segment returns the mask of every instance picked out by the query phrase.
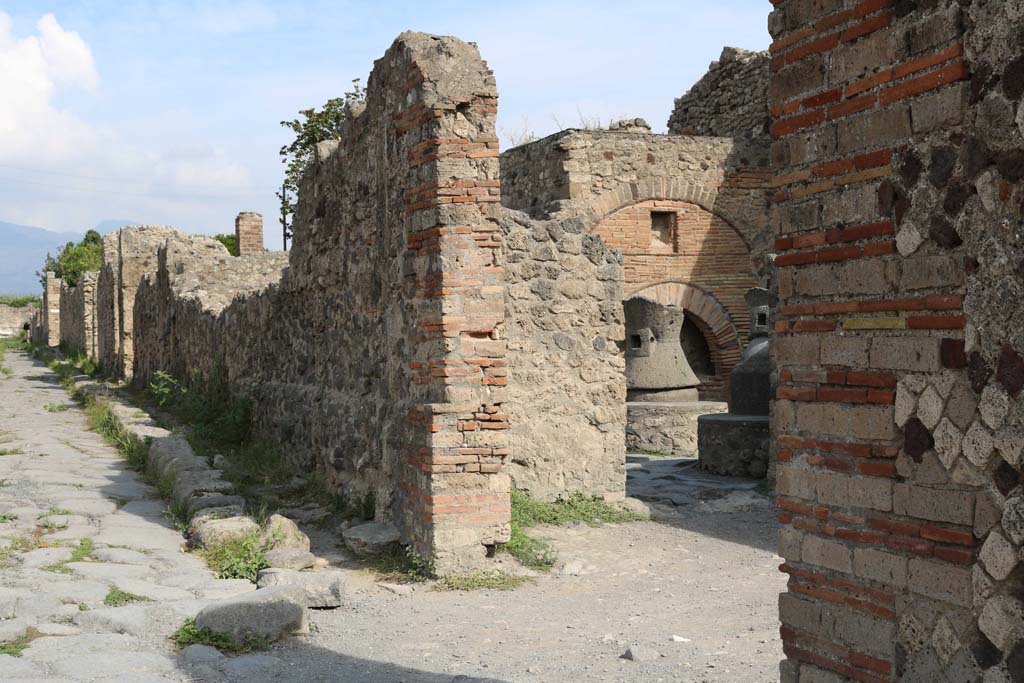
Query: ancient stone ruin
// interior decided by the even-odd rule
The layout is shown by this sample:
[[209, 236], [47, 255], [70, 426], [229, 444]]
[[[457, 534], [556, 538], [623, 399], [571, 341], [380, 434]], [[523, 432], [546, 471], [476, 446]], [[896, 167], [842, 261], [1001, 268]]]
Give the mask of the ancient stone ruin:
[[[72, 295], [48, 284], [35, 338], [89, 343], [86, 284], [93, 282], [95, 357], [111, 374], [141, 383], [162, 370], [195, 385], [218, 381], [254, 402], [254, 425], [283, 447], [296, 467], [319, 472], [341, 495], [373, 500], [374, 519], [447, 573], [483, 566], [492, 547], [508, 539], [510, 486], [546, 499], [577, 492], [622, 499], [626, 434], [653, 430], [626, 402], [672, 391], [670, 403], [724, 404], [732, 376], [755, 379], [754, 389], [732, 397], [734, 412], [765, 422], [762, 390], [769, 388], [770, 458], [762, 470], [775, 471], [787, 592], [780, 597], [785, 681], [1018, 680], [1024, 667], [1024, 489], [1020, 485], [1024, 432], [1021, 290], [1024, 115], [1023, 2], [1010, 1], [773, 0], [770, 54], [728, 50], [693, 91], [679, 100], [665, 136], [634, 119], [606, 130], [568, 130], [498, 154], [496, 81], [474, 45], [452, 38], [405, 32], [376, 63], [367, 86], [367, 103], [341, 140], [322, 142], [301, 186], [291, 253], [263, 253], [252, 215], [238, 217], [239, 259], [210, 240], [155, 226], [126, 227], [105, 237], [102, 270]], [[750, 306], [744, 296], [758, 286], [778, 295], [778, 307]], [[644, 349], [671, 369], [663, 376], [641, 370]], [[684, 415], [691, 440], [703, 409]], [[772, 339], [760, 342], [756, 330], [768, 323]]]
[[727, 414], [703, 414], [698, 419], [698, 451], [701, 468], [718, 474], [762, 478], [771, 470], [769, 420], [772, 391], [769, 335], [773, 295], [766, 289], [754, 288], [747, 293], [746, 298], [750, 311], [750, 340], [743, 353], [741, 362], [734, 368], [730, 376], [730, 391], [729, 410]]

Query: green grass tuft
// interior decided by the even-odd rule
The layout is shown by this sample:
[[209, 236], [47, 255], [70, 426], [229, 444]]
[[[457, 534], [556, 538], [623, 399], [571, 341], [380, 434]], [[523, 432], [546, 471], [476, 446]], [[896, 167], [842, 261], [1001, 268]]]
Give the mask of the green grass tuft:
[[514, 488], [511, 492], [511, 533], [509, 542], [498, 546], [498, 550], [515, 556], [525, 566], [545, 571], [553, 566], [557, 558], [557, 552], [546, 542], [529, 536], [525, 529], [542, 524], [562, 525], [574, 522], [581, 522], [593, 525], [604, 523], [617, 523], [646, 520], [647, 516], [621, 509], [597, 497], [580, 493], [552, 502], [538, 501], [523, 491]]
[[16, 657], [20, 657], [25, 649], [36, 639], [42, 637], [43, 634], [33, 627], [27, 628], [24, 634], [17, 638], [0, 644], [0, 655], [10, 655]]
[[268, 637], [258, 634], [250, 634], [239, 642], [229, 633], [214, 631], [208, 628], [200, 628], [196, 626], [193, 618], [188, 618], [169, 638], [174, 642], [178, 649], [182, 649], [190, 645], [197, 644], [210, 646], [228, 654], [238, 654], [258, 650], [267, 650], [270, 644]]
[[82, 562], [90, 559], [94, 548], [93, 540], [84, 537], [73, 550], [68, 560], [41, 567], [43, 570], [56, 573], [71, 574], [72, 570], [68, 565], [69, 563]]
[[210, 548], [203, 549], [200, 553], [217, 577], [222, 579], [243, 578], [255, 583], [259, 571], [269, 566], [265, 556], [259, 545], [258, 534], [254, 533], [245, 537], [230, 540]]
[[149, 598], [121, 590], [116, 587], [111, 587], [103, 602], [104, 605], [110, 607], [120, 607], [135, 602], [149, 602]]
[[433, 579], [436, 575], [433, 561], [424, 560], [411, 546], [399, 548], [377, 557], [367, 559], [368, 568], [374, 572], [380, 580], [396, 583], [413, 583], [422, 582]]

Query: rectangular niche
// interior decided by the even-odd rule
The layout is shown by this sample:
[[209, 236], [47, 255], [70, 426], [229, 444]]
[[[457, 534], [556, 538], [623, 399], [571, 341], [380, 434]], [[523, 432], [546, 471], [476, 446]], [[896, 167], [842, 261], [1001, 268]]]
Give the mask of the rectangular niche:
[[651, 251], [665, 253], [672, 253], [676, 251], [676, 241], [675, 237], [676, 227], [676, 213], [669, 211], [651, 211]]

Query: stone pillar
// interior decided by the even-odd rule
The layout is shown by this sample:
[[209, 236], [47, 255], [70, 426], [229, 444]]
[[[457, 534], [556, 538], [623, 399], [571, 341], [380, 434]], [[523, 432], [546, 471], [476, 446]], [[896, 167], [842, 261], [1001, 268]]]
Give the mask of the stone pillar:
[[238, 252], [238, 256], [245, 256], [262, 253], [264, 249], [263, 242], [263, 220], [261, 214], [253, 212], [240, 212], [235, 221], [235, 232]]
[[61, 279], [57, 277], [53, 271], [47, 271], [46, 276], [46, 286], [44, 296], [45, 326], [45, 341], [48, 346], [55, 347], [60, 344], [60, 309]]

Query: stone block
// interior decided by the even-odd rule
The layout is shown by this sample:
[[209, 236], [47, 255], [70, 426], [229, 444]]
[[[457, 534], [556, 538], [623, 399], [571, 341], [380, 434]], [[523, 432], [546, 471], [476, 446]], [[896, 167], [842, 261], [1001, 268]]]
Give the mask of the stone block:
[[990, 532], [982, 547], [979, 556], [988, 574], [998, 581], [1006, 579], [1019, 563], [1020, 559], [1016, 548], [999, 530]]
[[821, 365], [836, 365], [854, 368], [865, 368], [868, 364], [870, 338], [863, 336], [830, 337], [826, 343], [821, 345]]
[[816, 536], [808, 534], [803, 539], [801, 550], [801, 555], [804, 563], [823, 567], [846, 573], [852, 573], [852, 554], [850, 548], [840, 542], [829, 540]]
[[884, 109], [873, 109], [864, 114], [839, 121], [838, 129], [838, 145], [841, 155], [863, 148], [868, 145], [877, 146], [895, 142], [909, 137], [912, 131], [909, 106], [905, 104], [897, 104]]
[[339, 570], [297, 571], [286, 569], [271, 568], [260, 571], [257, 580], [257, 588], [262, 589], [275, 586], [298, 586], [305, 592], [305, 605], [310, 608], [332, 608], [339, 607], [342, 603], [345, 579], [344, 572]]
[[894, 504], [894, 513], [926, 520], [969, 526], [973, 524], [974, 491], [948, 486], [926, 486], [908, 485], [896, 488], [894, 501], [902, 501]]
[[361, 557], [373, 557], [383, 555], [397, 548], [400, 539], [398, 531], [393, 526], [372, 522], [351, 527], [345, 530], [342, 535], [346, 545], [352, 552]]
[[913, 592], [964, 607], [971, 607], [973, 593], [971, 571], [945, 562], [911, 557], [908, 564], [908, 587]]
[[855, 548], [853, 552], [854, 574], [859, 577], [899, 588], [907, 586], [908, 570], [908, 557], [895, 554], [872, 548]]
[[877, 369], [900, 370], [919, 372], [936, 372], [940, 370], [939, 339], [934, 337], [909, 336], [905, 337], [877, 337], [872, 340], [869, 358], [870, 366]]
[[242, 643], [254, 636], [275, 640], [287, 635], [308, 632], [305, 603], [307, 594], [301, 586], [279, 585], [254, 591], [211, 603], [202, 609], [194, 618], [197, 627], [230, 634], [237, 642]]
[[815, 365], [819, 363], [820, 339], [814, 335], [779, 335], [774, 341], [772, 347], [776, 362], [780, 366], [794, 366]]
[[1018, 597], [1010, 595], [994, 595], [987, 600], [978, 620], [978, 626], [988, 639], [1002, 651], [1009, 651], [1014, 644], [1024, 638], [1024, 603]]

